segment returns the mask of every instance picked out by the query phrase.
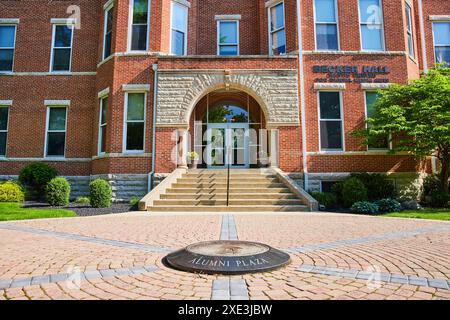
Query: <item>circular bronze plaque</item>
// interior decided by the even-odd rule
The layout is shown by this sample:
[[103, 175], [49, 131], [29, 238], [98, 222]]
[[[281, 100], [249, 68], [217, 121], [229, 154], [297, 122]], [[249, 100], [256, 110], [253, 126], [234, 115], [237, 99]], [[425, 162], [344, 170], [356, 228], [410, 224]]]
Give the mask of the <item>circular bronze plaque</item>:
[[289, 255], [283, 252], [261, 243], [238, 241], [212, 241], [208, 242], [203, 242], [191, 245], [181, 250], [171, 253], [164, 258], [164, 262], [169, 266], [178, 270], [190, 272], [212, 274], [240, 274], [270, 271], [281, 267], [289, 263], [290, 259]]

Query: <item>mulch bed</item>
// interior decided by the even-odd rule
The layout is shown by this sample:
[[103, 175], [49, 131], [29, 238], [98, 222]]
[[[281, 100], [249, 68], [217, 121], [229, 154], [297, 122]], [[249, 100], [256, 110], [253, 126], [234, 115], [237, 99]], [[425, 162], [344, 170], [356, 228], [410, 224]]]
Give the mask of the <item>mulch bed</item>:
[[83, 204], [70, 203], [69, 205], [61, 207], [51, 206], [47, 203], [32, 201], [26, 201], [23, 208], [44, 209], [65, 209], [73, 211], [79, 216], [92, 216], [112, 214], [123, 213], [132, 211], [136, 211], [136, 208], [133, 208], [130, 204], [126, 203], [113, 203], [110, 208], [94, 208], [89, 205]]

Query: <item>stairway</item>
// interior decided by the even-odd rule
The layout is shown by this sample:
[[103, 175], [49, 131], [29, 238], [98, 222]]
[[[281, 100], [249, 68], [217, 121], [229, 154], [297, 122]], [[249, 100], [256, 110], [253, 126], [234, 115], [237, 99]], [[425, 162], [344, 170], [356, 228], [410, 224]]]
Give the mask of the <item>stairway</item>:
[[283, 211], [309, 211], [308, 207], [285, 185], [279, 181], [276, 175], [272, 173], [265, 173], [258, 169], [230, 170], [230, 181], [229, 206], [227, 206], [227, 170], [208, 170], [190, 170], [183, 175], [160, 195], [160, 199], [154, 201], [152, 206], [146, 209], [150, 211], [169, 212], [185, 211], [192, 212], [260, 212]]

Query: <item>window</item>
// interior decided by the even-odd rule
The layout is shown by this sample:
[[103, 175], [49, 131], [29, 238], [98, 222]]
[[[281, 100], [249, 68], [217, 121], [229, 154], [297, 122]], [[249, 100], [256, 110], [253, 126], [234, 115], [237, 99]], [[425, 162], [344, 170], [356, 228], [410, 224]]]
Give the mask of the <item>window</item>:
[[73, 30], [73, 25], [63, 24], [54, 24], [53, 27], [52, 54], [51, 71], [56, 72], [65, 72], [71, 70], [71, 56], [72, 52]]
[[6, 154], [7, 138], [8, 128], [9, 108], [8, 106], [0, 106], [0, 157], [4, 157]]
[[131, 40], [130, 49], [133, 51], [144, 51], [148, 50], [148, 36], [149, 14], [149, 5], [148, 0], [132, 0], [130, 3], [132, 4], [131, 13]]
[[316, 46], [317, 50], [339, 50], [338, 39], [337, 7], [336, 0], [315, 0], [315, 12], [316, 42]]
[[66, 127], [67, 107], [48, 107], [47, 114], [46, 152], [46, 157], [64, 157], [65, 153], [66, 131]]
[[269, 8], [269, 24], [270, 32], [269, 39], [270, 55], [279, 55], [286, 54], [286, 37], [285, 30], [284, 7], [284, 3], [282, 2]]
[[[368, 146], [368, 150], [388, 150], [389, 148], [389, 140], [387, 136], [383, 135], [382, 136], [372, 137], [370, 138]], [[368, 91], [365, 93], [366, 105], [366, 114], [368, 118], [370, 118], [374, 116], [376, 111], [374, 107], [379, 95], [378, 94], [377, 92], [372, 92]]]
[[235, 55], [239, 55], [239, 35], [238, 31], [239, 27], [239, 21], [218, 21], [218, 55], [228, 55], [230, 56]]
[[384, 51], [384, 40], [383, 19], [383, 15], [381, 3], [381, 0], [359, 0], [360, 28], [361, 36], [361, 40], [362, 50], [369, 51]]
[[435, 52], [435, 61], [438, 63], [443, 63], [445, 62], [450, 63], [450, 21], [448, 22], [437, 22], [433, 23], [434, 44]]
[[176, 2], [172, 2], [171, 31], [171, 53], [175, 55], [186, 55], [187, 49], [187, 40], [188, 18], [188, 7], [185, 6]]
[[332, 193], [333, 191], [333, 186], [339, 181], [321, 181], [321, 192], [326, 193]]
[[103, 58], [104, 59], [108, 58], [111, 54], [112, 33], [113, 25], [113, 8], [112, 6], [105, 10], [104, 35]]
[[145, 131], [146, 93], [126, 93], [126, 116], [125, 123], [125, 144], [124, 149], [128, 152], [143, 152], [144, 150]]
[[100, 100], [100, 105], [99, 124], [98, 145], [98, 153], [101, 154], [105, 153], [106, 141], [107, 118], [108, 106], [108, 99], [109, 98], [105, 97]]
[[407, 35], [408, 41], [408, 52], [410, 56], [410, 57], [414, 58], [415, 56], [414, 43], [413, 35], [412, 18], [412, 10], [409, 4], [405, 2], [406, 18]]
[[320, 142], [321, 150], [332, 151], [343, 151], [343, 137], [342, 130], [343, 132], [341, 109], [341, 92], [319, 92], [319, 104], [320, 126]]
[[14, 53], [15, 49], [16, 25], [0, 25], [0, 72], [12, 72], [13, 70]]

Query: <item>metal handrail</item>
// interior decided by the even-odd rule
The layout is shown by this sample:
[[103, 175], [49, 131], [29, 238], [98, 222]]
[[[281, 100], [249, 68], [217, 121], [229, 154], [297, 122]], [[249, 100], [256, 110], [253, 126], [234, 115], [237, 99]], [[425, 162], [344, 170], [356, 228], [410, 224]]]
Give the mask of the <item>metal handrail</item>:
[[230, 180], [230, 151], [231, 147], [229, 145], [227, 152], [227, 186], [227, 194], [226, 205], [228, 208], [229, 204], [229, 198]]

